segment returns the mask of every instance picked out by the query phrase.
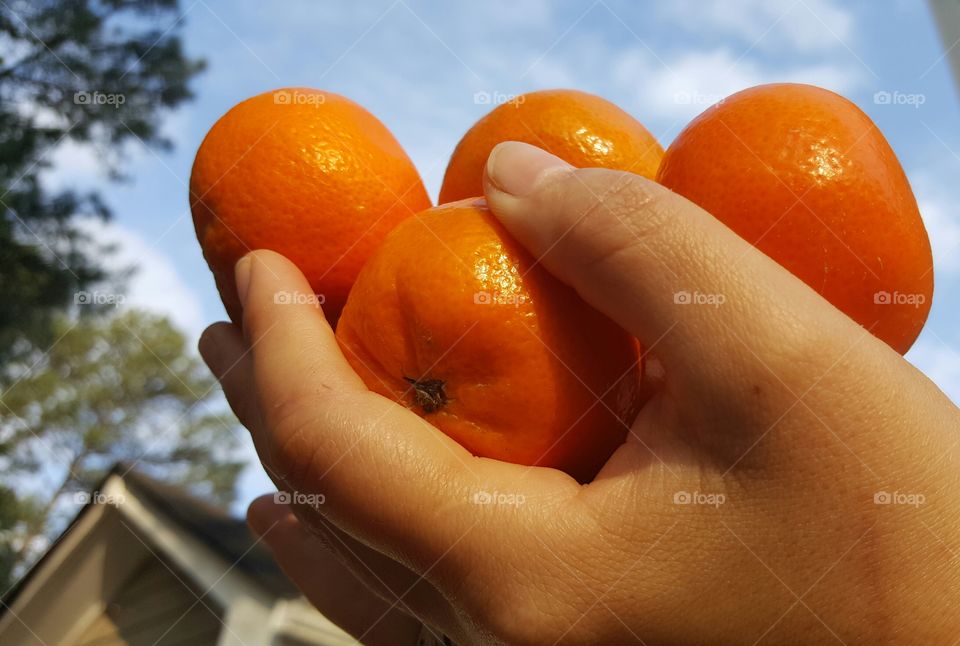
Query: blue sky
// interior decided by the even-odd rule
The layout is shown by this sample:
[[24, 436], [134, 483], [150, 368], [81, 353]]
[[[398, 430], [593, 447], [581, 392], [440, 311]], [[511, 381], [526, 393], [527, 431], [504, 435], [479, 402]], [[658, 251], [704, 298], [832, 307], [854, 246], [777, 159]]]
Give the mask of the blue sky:
[[[109, 183], [96, 164], [96, 151], [69, 145], [53, 154], [55, 168], [47, 180], [53, 185], [100, 186], [117, 217], [101, 234], [125, 245], [118, 262], [138, 262], [142, 269], [131, 285], [130, 303], [169, 314], [194, 340], [206, 324], [225, 315], [196, 241], [188, 209], [187, 186], [194, 153], [210, 125], [235, 103], [251, 95], [284, 86], [310, 86], [341, 93], [366, 106], [391, 129], [416, 163], [432, 196], [436, 196], [448, 156], [464, 131], [490, 108], [475, 101], [477, 91], [507, 95], [543, 88], [570, 87], [600, 94], [638, 117], [666, 146], [692, 117], [718, 98], [755, 84], [778, 81], [810, 82], [842, 93], [863, 108], [886, 134], [912, 180], [934, 247], [937, 284], [931, 318], [909, 358], [960, 403], [960, 253], [960, 217], [953, 205], [960, 201], [960, 105], [940, 39], [926, 4], [915, 0], [740, 0], [736, 3], [713, 0], [548, 2], [544, 0], [492, 0], [482, 3], [403, 0], [322, 2], [306, 0], [280, 2], [181, 0], [186, 50], [207, 60], [209, 69], [195, 82], [196, 100], [169, 115], [164, 126], [177, 148], [165, 155], [132, 144], [126, 168], [133, 181], [123, 184]], [[258, 467], [252, 467], [241, 482], [243, 501], [271, 486]], [[922, 96], [922, 105], [876, 103], [877, 91]]]

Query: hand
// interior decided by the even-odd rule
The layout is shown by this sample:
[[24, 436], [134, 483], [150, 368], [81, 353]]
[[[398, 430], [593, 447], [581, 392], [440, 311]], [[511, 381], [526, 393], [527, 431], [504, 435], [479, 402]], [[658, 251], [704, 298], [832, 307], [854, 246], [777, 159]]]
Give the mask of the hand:
[[[243, 329], [219, 323], [205, 333], [200, 348], [279, 488], [326, 497], [322, 505], [287, 508], [262, 499], [250, 507], [249, 522], [273, 550], [278, 562], [321, 611], [366, 643], [402, 643], [382, 623], [410, 632], [410, 614], [461, 643], [643, 643], [647, 644], [942, 643], [960, 633], [957, 601], [959, 410], [920, 372], [706, 212], [654, 183], [630, 174], [598, 169], [575, 170], [537, 148], [509, 142], [496, 147], [487, 165], [486, 197], [507, 229], [560, 279], [642, 341], [664, 366], [666, 378], [639, 415], [628, 438], [593, 482], [583, 487], [561, 472], [476, 458], [413, 413], [369, 391], [349, 367], [318, 307], [307, 304], [275, 305], [277, 291], [311, 293], [296, 267], [272, 252], [256, 251], [239, 262], [236, 274], [243, 307]], [[327, 573], [321, 545], [373, 593], [361, 598], [344, 572]], [[711, 296], [712, 304], [677, 303], [681, 292]], [[498, 492], [501, 504], [476, 504], [478, 492]]]

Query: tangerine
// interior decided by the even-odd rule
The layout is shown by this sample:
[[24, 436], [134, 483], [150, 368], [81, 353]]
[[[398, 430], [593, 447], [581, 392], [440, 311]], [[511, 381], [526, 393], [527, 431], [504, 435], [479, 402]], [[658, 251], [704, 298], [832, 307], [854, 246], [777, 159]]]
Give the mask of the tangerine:
[[598, 96], [576, 90], [559, 89], [538, 91], [521, 95], [497, 107], [477, 122], [463, 137], [457, 145], [448, 164], [438, 200], [442, 203], [483, 195], [482, 184], [483, 170], [492, 148], [504, 141], [518, 141], [537, 146], [561, 158], [576, 167], [602, 167], [632, 172], [652, 179], [655, 175], [664, 150], [653, 136], [640, 122], [614, 104]]
[[400, 221], [431, 205], [416, 168], [388, 129], [363, 107], [338, 94], [305, 88], [287, 88], [254, 96], [233, 107], [212, 126], [197, 152], [190, 180], [190, 203], [197, 235], [230, 318], [239, 322], [240, 306], [235, 291], [233, 268], [238, 259], [252, 249], [270, 249], [285, 255], [302, 270], [316, 293], [322, 296], [327, 319], [334, 325], [360, 268], [388, 232]]
[[583, 481], [591, 479], [624, 438], [637, 411], [640, 365], [634, 339], [614, 323], [585, 303], [571, 288], [554, 278], [505, 232], [481, 199], [474, 198], [429, 209], [397, 226], [363, 268], [348, 299], [335, 334], [347, 358], [369, 388], [413, 410], [476, 455], [522, 464], [556, 467]]
[[741, 91], [712, 106], [688, 124], [666, 151], [656, 180], [702, 207], [798, 277], [838, 308], [902, 354], [906, 352], [919, 334], [930, 310], [933, 288], [933, 270], [930, 243], [910, 184], [893, 150], [870, 118], [850, 101], [828, 90], [804, 84], [768, 84]]

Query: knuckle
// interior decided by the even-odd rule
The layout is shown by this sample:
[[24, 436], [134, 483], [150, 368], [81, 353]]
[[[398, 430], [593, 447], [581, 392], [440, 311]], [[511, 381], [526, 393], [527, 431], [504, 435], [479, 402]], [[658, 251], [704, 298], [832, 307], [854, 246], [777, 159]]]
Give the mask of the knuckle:
[[318, 419], [315, 398], [303, 393], [297, 393], [272, 404], [266, 410], [267, 444], [270, 460], [278, 475], [291, 484], [302, 484], [308, 482], [310, 473], [314, 466], [316, 456], [320, 446], [320, 434], [316, 431], [322, 420]]
[[626, 228], [634, 239], [645, 239], [659, 235], [670, 218], [671, 213], [664, 198], [669, 192], [651, 181], [631, 173], [620, 173], [616, 181], [601, 195], [602, 211], [610, 218], [614, 218]]
[[634, 174], [598, 169], [585, 169], [575, 173], [573, 178], [564, 183], [563, 194], [558, 197], [564, 206], [561, 227], [558, 237], [565, 249], [565, 255], [579, 259], [583, 267], [587, 269], [609, 262], [625, 254], [646, 253], [657, 246], [652, 242], [663, 234], [671, 216], [668, 202], [664, 198], [669, 192], [652, 182]]

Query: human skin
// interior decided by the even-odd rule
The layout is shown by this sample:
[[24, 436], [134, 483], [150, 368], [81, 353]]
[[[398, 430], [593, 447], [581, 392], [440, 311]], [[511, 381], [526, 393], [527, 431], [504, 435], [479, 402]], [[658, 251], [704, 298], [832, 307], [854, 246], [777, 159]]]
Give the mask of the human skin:
[[[265, 496], [252, 504], [247, 518], [289, 576], [321, 611], [366, 644], [413, 643], [420, 621], [457, 643], [846, 644], [946, 644], [960, 635], [956, 555], [960, 554], [960, 412], [932, 382], [891, 349], [697, 206], [641, 177], [609, 170], [574, 169], [533, 146], [509, 142], [496, 147], [488, 162], [484, 193], [494, 214], [547, 269], [635, 336], [656, 356], [665, 373], [622, 444], [592, 483], [582, 485], [557, 470], [527, 467], [475, 457], [404, 407], [368, 391], [344, 358], [318, 306], [309, 303], [275, 304], [276, 292], [312, 293], [295, 266], [273, 252], [255, 251], [237, 264], [237, 286], [243, 305], [243, 327], [222, 323], [207, 329], [199, 346], [241, 422], [250, 430], [262, 463], [282, 490], [325, 495], [323, 505], [286, 507]], [[724, 296], [721, 305], [675, 303], [678, 292]], [[513, 503], [476, 505], [477, 492], [497, 492]]]

